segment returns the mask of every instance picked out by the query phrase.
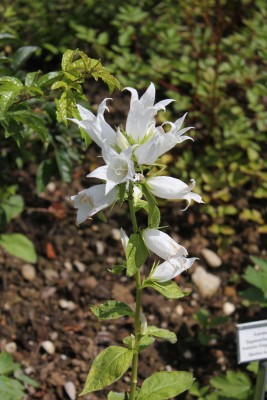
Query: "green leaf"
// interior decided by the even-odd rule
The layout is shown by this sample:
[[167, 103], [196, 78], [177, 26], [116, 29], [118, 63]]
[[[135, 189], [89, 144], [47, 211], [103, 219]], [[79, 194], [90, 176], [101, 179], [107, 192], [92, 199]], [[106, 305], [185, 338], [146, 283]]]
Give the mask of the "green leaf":
[[159, 208], [157, 206], [157, 202], [155, 197], [150, 191], [147, 186], [144, 185], [143, 188], [143, 192], [147, 200], [149, 209], [148, 214], [148, 223], [149, 227], [154, 228], [158, 228], [160, 224], [161, 217]]
[[63, 181], [64, 182], [71, 182], [72, 174], [71, 165], [68, 152], [65, 149], [61, 148], [57, 148], [55, 151], [56, 160], [57, 164], [60, 174], [61, 178]]
[[15, 377], [22, 382], [33, 387], [38, 387], [39, 385], [39, 383], [35, 380], [31, 378], [30, 378], [21, 371], [23, 370], [17, 370], [15, 374]]
[[146, 331], [145, 334], [151, 336], [164, 339], [168, 341], [173, 344], [177, 342], [177, 338], [175, 333], [170, 331], [166, 329], [158, 328], [155, 326], [149, 326]]
[[24, 398], [25, 394], [23, 385], [18, 381], [14, 379], [4, 376], [0, 376], [0, 398], [4, 400], [21, 400]]
[[220, 394], [227, 398], [234, 399], [247, 399], [251, 389], [252, 385], [250, 380], [247, 374], [241, 372], [231, 371], [227, 371], [226, 375], [220, 375], [210, 380], [211, 385], [217, 389], [221, 390]]
[[113, 383], [117, 381], [127, 370], [130, 366], [132, 361], [133, 351], [123, 347], [115, 346], [111, 346], [101, 352], [94, 360], [90, 370], [83, 390], [80, 395], [84, 395], [88, 393], [100, 390]]
[[57, 118], [59, 122], [64, 122], [67, 127], [67, 118], [71, 117], [73, 113], [73, 111], [76, 107], [76, 103], [75, 99], [71, 90], [67, 90], [65, 91], [64, 91], [59, 99], [55, 99], [55, 101], [57, 109]]
[[0, 355], [0, 375], [8, 374], [8, 373], [12, 372], [17, 369], [18, 365], [19, 364], [14, 363], [12, 357], [9, 353], [5, 352], [1, 352]]
[[38, 48], [39, 47], [33, 46], [23, 46], [16, 51], [13, 57], [13, 61], [11, 66], [16, 70], [20, 68], [30, 57]]
[[127, 272], [127, 276], [131, 276], [135, 274], [138, 269], [143, 265], [146, 260], [148, 256], [148, 251], [145, 245], [141, 234], [139, 233], [135, 233], [130, 236], [126, 251]]
[[5, 76], [1, 77], [0, 78], [0, 83], [1, 87], [0, 88], [2, 91], [2, 86], [11, 88], [8, 90], [17, 89], [18, 93], [22, 88], [23, 90], [24, 86], [22, 82], [18, 79], [14, 77]]
[[119, 318], [123, 316], [134, 316], [134, 313], [132, 309], [126, 304], [120, 301], [112, 300], [110, 300], [102, 304], [95, 306], [90, 306], [90, 308], [92, 312], [95, 316], [101, 320], [108, 319], [115, 319]]
[[145, 287], [151, 287], [163, 295], [167, 298], [172, 299], [177, 299], [188, 295], [190, 293], [184, 291], [172, 281], [163, 282], [159, 282], [152, 280], [145, 280], [142, 286]]
[[54, 84], [57, 80], [63, 77], [63, 73], [59, 71], [54, 71], [56, 72], [50, 72], [46, 74], [39, 78], [38, 82], [39, 86], [43, 87], [44, 86], [49, 86], [49, 87]]
[[108, 400], [126, 400], [126, 394], [122, 393], [115, 392], [111, 391], [113, 392], [109, 392], [108, 396]]
[[267, 272], [267, 261], [255, 256], [250, 256], [250, 257], [255, 264], [256, 265], [260, 267], [260, 269], [265, 270], [263, 271]]
[[[140, 340], [139, 341], [139, 351], [141, 351], [143, 350], [152, 344], [155, 340], [153, 337], [147, 336], [141, 336]], [[132, 334], [132, 336], [128, 336], [123, 339], [123, 343], [131, 350], [133, 350], [135, 346], [135, 338]]]
[[249, 283], [262, 290], [265, 292], [267, 291], [267, 272], [261, 270], [257, 270], [254, 268], [250, 266], [249, 265], [245, 271], [243, 278]]
[[6, 251], [12, 255], [17, 257], [27, 262], [34, 263], [37, 261], [37, 256], [32, 242], [24, 235], [19, 233], [14, 233], [16, 234], [4, 234], [0, 235], [0, 246], [2, 246]]
[[144, 381], [139, 394], [138, 400], [162, 400], [169, 399], [180, 394], [189, 389], [192, 384], [194, 379], [191, 373], [181, 371], [177, 372], [159, 372], [154, 374], [148, 378]]
[[14, 195], [10, 197], [2, 202], [1, 207], [5, 212], [6, 216], [6, 221], [8, 222], [13, 218], [17, 216], [23, 211], [24, 207], [24, 201], [22, 196], [18, 195]]
[[141, 351], [148, 347], [153, 343], [154, 343], [155, 339], [153, 337], [147, 336], [143, 336], [140, 338], [139, 345], [139, 351]]
[[55, 169], [55, 164], [54, 160], [49, 159], [45, 160], [44, 160], [39, 164], [36, 175], [36, 189], [38, 194], [44, 191], [46, 186], [50, 182], [52, 177], [55, 173], [56, 167]]

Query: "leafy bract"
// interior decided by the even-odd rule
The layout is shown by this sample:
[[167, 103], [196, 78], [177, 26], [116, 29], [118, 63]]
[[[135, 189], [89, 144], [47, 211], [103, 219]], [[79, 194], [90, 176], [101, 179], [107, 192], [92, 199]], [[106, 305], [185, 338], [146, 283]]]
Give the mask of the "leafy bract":
[[135, 233], [130, 236], [126, 251], [127, 271], [127, 275], [130, 276], [134, 275], [139, 268], [143, 265], [146, 260], [148, 256], [148, 251], [145, 245], [141, 234], [139, 233]]
[[188, 295], [190, 293], [184, 291], [177, 285], [173, 281], [159, 282], [155, 281], [157, 280], [152, 280], [148, 279], [143, 282], [143, 287], [151, 287], [163, 295], [167, 298], [172, 299], [177, 299]]
[[110, 319], [114, 319], [119, 318], [123, 316], [134, 316], [134, 312], [133, 311], [128, 305], [123, 302], [114, 300], [110, 300], [102, 304], [95, 306], [90, 306], [90, 308], [94, 315], [101, 320]]
[[33, 244], [25, 235], [19, 233], [16, 233], [12, 234], [1, 234], [0, 237], [0, 246], [2, 246], [6, 251], [12, 255], [22, 259], [23, 260], [31, 263], [35, 263], [37, 259], [37, 257]]
[[116, 381], [126, 372], [130, 365], [132, 360], [133, 355], [133, 351], [123, 347], [115, 346], [111, 346], [101, 352], [94, 360], [86, 380], [85, 386], [83, 390], [80, 395], [84, 395], [88, 393], [100, 390]]
[[177, 338], [175, 333], [170, 331], [166, 329], [158, 328], [155, 326], [149, 326], [146, 331], [145, 334], [151, 336], [158, 338], [164, 339], [170, 342], [171, 343], [175, 343], [177, 342]]
[[159, 372], [154, 374], [148, 378], [144, 381], [139, 394], [138, 400], [162, 400], [169, 399], [173, 397], [178, 395], [186, 390], [188, 390], [192, 384], [194, 380], [193, 375], [189, 372], [175, 371], [173, 372]]

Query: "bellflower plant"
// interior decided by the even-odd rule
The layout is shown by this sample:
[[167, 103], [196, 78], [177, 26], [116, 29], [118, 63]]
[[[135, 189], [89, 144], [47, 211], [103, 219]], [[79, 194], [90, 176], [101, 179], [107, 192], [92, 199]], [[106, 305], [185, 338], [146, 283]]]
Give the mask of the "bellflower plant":
[[[86, 189], [71, 197], [74, 206], [77, 210], [77, 223], [80, 224], [100, 211], [112, 205], [117, 201], [128, 203], [132, 225], [132, 233], [128, 236], [124, 229], [121, 229], [121, 240], [125, 253], [125, 261], [121, 266], [117, 266], [110, 272], [117, 273], [124, 272], [128, 278], [134, 277], [136, 285], [136, 304], [134, 310], [123, 302], [111, 300], [99, 305], [91, 306], [91, 312], [100, 319], [111, 319], [127, 316], [133, 318], [134, 324], [133, 334], [123, 340], [124, 346], [111, 346], [100, 352], [93, 362], [81, 395], [101, 390], [115, 382], [131, 367], [131, 380], [129, 392], [122, 394], [110, 392], [107, 399], [152, 400], [164, 400], [178, 395], [188, 389], [193, 381], [192, 373], [182, 371], [158, 372], [147, 378], [139, 387], [138, 376], [138, 361], [140, 352], [158, 338], [175, 343], [177, 339], [175, 334], [166, 329], [149, 326], [142, 310], [142, 291], [147, 287], [153, 288], [167, 298], [178, 299], [188, 295], [172, 280], [177, 276], [191, 267], [196, 258], [188, 256], [186, 248], [175, 241], [160, 229], [160, 211], [157, 205], [157, 197], [165, 199], [186, 201], [188, 208], [192, 200], [198, 203], [203, 203], [201, 196], [192, 191], [195, 185], [194, 180], [188, 185], [180, 180], [172, 177], [160, 175], [159, 164], [155, 164], [159, 157], [179, 143], [192, 138], [183, 135], [192, 127], [182, 128], [186, 115], [184, 115], [175, 122], [169, 122], [157, 126], [155, 117], [159, 110], [163, 110], [174, 100], [168, 99], [155, 103], [155, 88], [152, 82], [140, 99], [136, 90], [132, 88], [126, 88], [131, 94], [130, 108], [124, 129], [120, 127], [115, 130], [108, 125], [104, 118], [104, 113], [107, 108], [107, 98], [101, 103], [96, 116], [81, 106], [77, 108], [81, 119], [71, 119], [74, 123], [83, 128], [101, 149], [104, 164], [87, 175], [99, 179], [103, 182]], [[141, 210], [147, 213], [147, 228], [142, 228], [138, 223], [138, 216]], [[160, 258], [150, 265], [150, 253]], [[143, 265], [150, 266], [150, 271], [146, 276]], [[166, 124], [170, 126], [169, 130], [165, 131]]]

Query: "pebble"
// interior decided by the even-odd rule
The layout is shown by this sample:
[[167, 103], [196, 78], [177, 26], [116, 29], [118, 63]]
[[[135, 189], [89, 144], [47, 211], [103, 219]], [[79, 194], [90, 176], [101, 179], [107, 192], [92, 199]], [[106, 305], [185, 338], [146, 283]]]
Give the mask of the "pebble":
[[5, 347], [5, 351], [12, 354], [13, 352], [14, 354], [17, 350], [17, 346], [15, 342], [10, 342], [6, 344]]
[[211, 298], [218, 290], [221, 284], [221, 279], [218, 277], [212, 274], [206, 272], [204, 268], [200, 266], [198, 266], [192, 275], [192, 278], [193, 282], [197, 287], [200, 293], [203, 298]]
[[55, 346], [51, 341], [47, 340], [41, 343], [41, 346], [48, 354], [53, 355], [55, 352]]
[[75, 259], [74, 264], [78, 271], [82, 273], [83, 272], [84, 272], [86, 268], [85, 264], [79, 261], [80, 260], [76, 260]]
[[22, 266], [22, 270], [21, 270], [23, 278], [27, 280], [28, 281], [33, 281], [36, 277], [36, 271], [33, 265], [29, 264], [25, 264]]
[[188, 350], [184, 352], [183, 355], [185, 359], [192, 359], [193, 355], [191, 351], [189, 350]]
[[119, 241], [121, 240], [121, 234], [119, 229], [115, 228], [111, 230], [111, 235], [114, 240]]
[[76, 309], [76, 305], [73, 301], [69, 301], [64, 299], [60, 299], [59, 302], [60, 307], [63, 309], [67, 309], [71, 311], [75, 309]]
[[57, 280], [59, 277], [59, 275], [57, 271], [52, 269], [45, 269], [44, 272], [45, 277], [48, 281]]
[[184, 312], [184, 307], [183, 309], [182, 305], [177, 305], [177, 307], [175, 309], [175, 313], [179, 316], [183, 316]]
[[104, 242], [100, 241], [96, 241], [96, 250], [97, 254], [101, 256], [102, 255], [103, 255], [105, 250], [105, 246]]
[[68, 260], [64, 262], [64, 266], [68, 272], [71, 272], [73, 269], [71, 262]]
[[220, 257], [213, 251], [207, 248], [204, 248], [201, 253], [208, 265], [213, 268], [217, 268], [221, 266], [222, 265], [222, 261]]
[[236, 309], [234, 304], [229, 302], [225, 302], [223, 306], [223, 311], [226, 316], [227, 314], [227, 316], [232, 314], [233, 312], [234, 314], [235, 309]]
[[49, 182], [46, 187], [49, 192], [52, 193], [56, 190], [56, 184], [53, 182]]
[[64, 386], [65, 391], [68, 396], [70, 400], [75, 400], [76, 398], [76, 389], [74, 383], [70, 381], [69, 381], [65, 383]]

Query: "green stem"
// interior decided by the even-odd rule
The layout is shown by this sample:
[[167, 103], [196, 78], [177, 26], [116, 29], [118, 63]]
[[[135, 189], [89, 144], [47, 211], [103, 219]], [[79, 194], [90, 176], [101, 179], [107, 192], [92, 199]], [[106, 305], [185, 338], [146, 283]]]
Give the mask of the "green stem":
[[[134, 327], [135, 343], [133, 359], [132, 366], [131, 383], [130, 390], [130, 395], [129, 400], [135, 400], [135, 395], [138, 378], [138, 362], [139, 352], [140, 330], [141, 303], [142, 296], [141, 277], [140, 270], [138, 270], [135, 275], [136, 287], [136, 301], [135, 316]], [[134, 233], [137, 233], [138, 227], [134, 208], [133, 199], [133, 187], [130, 182], [129, 191], [129, 202], [130, 214]]]

